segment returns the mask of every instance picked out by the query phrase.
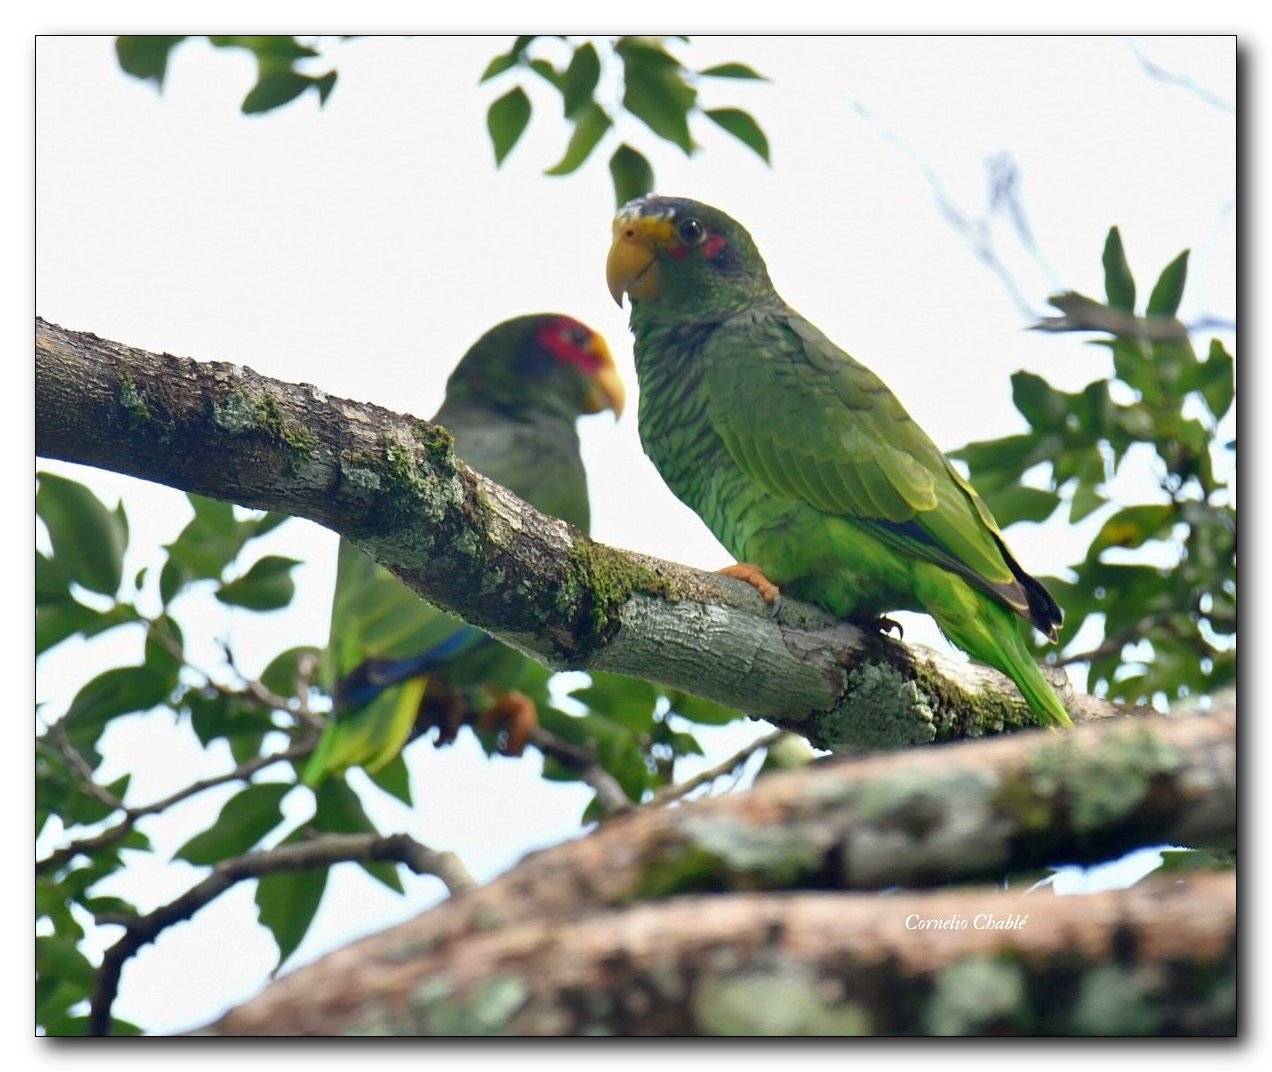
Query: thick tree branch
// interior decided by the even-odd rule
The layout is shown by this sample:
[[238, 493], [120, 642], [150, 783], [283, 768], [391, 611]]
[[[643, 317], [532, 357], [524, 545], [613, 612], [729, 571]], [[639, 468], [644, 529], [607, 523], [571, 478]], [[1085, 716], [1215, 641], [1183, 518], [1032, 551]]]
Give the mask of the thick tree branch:
[[[532, 855], [511, 871], [408, 922], [345, 948], [279, 981], [210, 1029], [231, 1034], [483, 1031], [569, 1033], [592, 1025], [618, 1031], [681, 1033], [759, 1029], [724, 1016], [747, 998], [757, 1017], [774, 1003], [815, 1017], [773, 1025], [790, 1032], [1009, 1030], [1040, 1033], [1126, 1031], [1128, 1015], [1146, 1031], [1212, 1032], [1231, 1029], [1235, 886], [1228, 876], [1204, 876], [1182, 891], [1171, 882], [1082, 899], [981, 891], [929, 895], [825, 894], [978, 879], [998, 882], [1008, 872], [1107, 859], [1138, 845], [1214, 843], [1235, 835], [1235, 710], [1180, 719], [1138, 718], [1082, 727], [1070, 734], [1044, 733], [824, 764], [761, 780], [751, 791], [618, 816], [586, 838]], [[929, 919], [963, 918], [969, 926], [932, 931], [906, 925], [910, 914]], [[1004, 919], [1025, 913], [1025, 924], [997, 931], [969, 925], [981, 913]], [[956, 1000], [963, 987], [1004, 1002], [984, 1012]], [[606, 997], [604, 1008], [588, 1005], [587, 995]]]
[[[857, 630], [788, 599], [776, 621], [749, 585], [595, 543], [561, 521], [546, 517], [456, 460], [447, 431], [421, 420], [326, 395], [316, 387], [270, 380], [242, 367], [153, 354], [36, 320], [36, 449], [43, 456], [93, 465], [249, 506], [306, 517], [349, 538], [425, 597], [555, 668], [610, 670], [685, 689], [774, 722], [826, 748], [894, 747], [1031, 726], [1035, 722], [1020, 694], [1001, 674]], [[1106, 703], [1074, 694], [1061, 677], [1062, 697], [1076, 719], [1113, 713]]]
[[690, 1037], [708, 1035], [1226, 1035], [1236, 1031], [1236, 881], [1228, 874], [1149, 882], [1129, 890], [1076, 898], [987, 890], [880, 896], [838, 893], [700, 895], [654, 905], [640, 905], [552, 925], [532, 920], [435, 951], [421, 946], [409, 972], [360, 974], [356, 991], [339, 974], [307, 975], [308, 991], [270, 992], [201, 1033], [259, 1035], [385, 1034], [390, 1035], [618, 1035]]

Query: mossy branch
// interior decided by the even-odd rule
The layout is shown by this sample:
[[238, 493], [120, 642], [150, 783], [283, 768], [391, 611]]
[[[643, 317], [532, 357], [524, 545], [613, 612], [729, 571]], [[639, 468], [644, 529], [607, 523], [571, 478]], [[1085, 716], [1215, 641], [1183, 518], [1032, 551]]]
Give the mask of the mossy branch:
[[[308, 518], [349, 538], [423, 596], [554, 668], [605, 669], [691, 691], [792, 730], [825, 748], [893, 747], [1032, 726], [1034, 719], [1014, 685], [991, 669], [960, 663], [834, 621], [812, 608], [787, 599], [777, 619], [746, 584], [597, 543], [557, 519], [546, 517], [456, 459], [448, 431], [423, 420], [328, 395], [317, 387], [269, 379], [241, 366], [155, 354], [36, 320], [36, 448], [39, 455], [99, 467], [252, 507]], [[1065, 703], [1077, 719], [1113, 713], [1107, 704], [1066, 691]]]
[[[606, 822], [590, 836], [531, 855], [506, 874], [381, 934], [364, 939], [284, 978], [207, 1030], [214, 1034], [448, 1033], [755, 1033], [1026, 1033], [1038, 1034], [1227, 1033], [1234, 1026], [1235, 878], [1202, 874], [1084, 898], [1000, 889], [1004, 875], [1109, 859], [1137, 845], [1231, 845], [1236, 831], [1236, 712], [1229, 709], [1183, 718], [1139, 717], [1047, 733], [826, 763], [760, 780], [751, 791], [634, 812]], [[972, 880], [1000, 887], [917, 893], [914, 888]], [[999, 927], [974, 925], [982, 914], [1001, 921]], [[876, 892], [896, 885], [909, 888], [890, 897]], [[749, 1017], [736, 1006], [749, 994]]]

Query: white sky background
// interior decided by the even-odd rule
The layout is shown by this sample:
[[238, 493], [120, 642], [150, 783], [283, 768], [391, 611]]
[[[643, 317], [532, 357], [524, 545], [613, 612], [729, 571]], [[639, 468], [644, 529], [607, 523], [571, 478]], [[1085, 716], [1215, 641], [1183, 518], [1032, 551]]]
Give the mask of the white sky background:
[[[364, 40], [327, 50], [340, 78], [324, 110], [312, 95], [264, 117], [243, 118], [237, 106], [254, 79], [252, 59], [195, 43], [176, 53], [163, 96], [119, 71], [109, 38], [43, 38], [36, 49], [36, 310], [49, 321], [156, 351], [246, 364], [264, 374], [425, 416], [436, 410], [452, 363], [493, 322], [524, 312], [562, 310], [607, 336], [630, 390], [628, 417], [588, 419], [582, 427], [597, 539], [710, 569], [730, 561], [695, 516], [676, 502], [640, 451], [627, 313], [614, 307], [602, 278], [614, 198], [605, 162], [620, 136], [612, 134], [579, 174], [556, 180], [541, 174], [559, 158], [567, 136], [555, 92], [524, 81], [537, 106], [527, 135], [497, 172], [485, 129], [485, 108], [515, 76], [477, 87], [477, 77], [506, 39]], [[1182, 316], [1235, 317], [1235, 117], [1187, 88], [1150, 78], [1124, 38], [982, 39], [698, 38], [682, 54], [693, 68], [740, 59], [772, 82], [704, 81], [702, 104], [748, 108], [769, 134], [773, 167], [704, 120], [693, 129], [705, 150], [690, 160], [633, 121], [620, 134], [653, 160], [659, 192], [691, 196], [724, 208], [752, 232], [781, 294], [832, 338], [881, 374], [943, 448], [1024, 430], [1010, 400], [1010, 373], [1027, 367], [1068, 391], [1108, 373], [1106, 350], [1024, 331], [1024, 315], [939, 210], [924, 165], [968, 217], [986, 211], [986, 159], [1007, 150], [1021, 169], [1021, 194], [1048, 270], [1029, 259], [1000, 217], [994, 240], [1034, 310], [1063, 287], [1103, 296], [1100, 254], [1109, 225], [1119, 225], [1141, 296], [1181, 248], [1194, 250]], [[480, 880], [504, 869], [527, 850], [574, 835], [587, 791], [539, 781], [537, 758], [487, 761], [467, 737], [450, 750], [411, 746], [415, 811], [386, 804], [378, 819], [435, 847], [455, 849]], [[160, 1033], [196, 1026], [260, 990], [277, 955], [244, 883], [129, 963], [115, 1012]], [[294, 609], [258, 616], [204, 601], [182, 619], [192, 653], [210, 665], [216, 637], [230, 637], [242, 668], [253, 673], [285, 646], [326, 641], [336, 536], [293, 520], [254, 550], [302, 558]], [[441, 895], [437, 880], [405, 877], [411, 896], [401, 900], [351, 866], [336, 871], [314, 929], [289, 968], [408, 916]], [[201, 750], [157, 714], [112, 729], [104, 780], [133, 768], [136, 800], [151, 800], [198, 777]], [[135, 553], [171, 540], [190, 516], [180, 493], [85, 469], [48, 465], [90, 482], [109, 503], [124, 494]], [[1136, 39], [1140, 53], [1231, 104], [1237, 97], [1231, 39]], [[1016, 526], [1008, 539], [1028, 570], [1057, 573], [1086, 546], [1100, 516], [1075, 536], [1064, 527]], [[39, 665], [36, 699], [64, 703], [100, 665], [69, 641]], [[144, 865], [124, 894], [148, 908], [176, 896], [203, 872], [184, 866]], [[145, 828], [168, 854], [213, 817], [227, 794]], [[936, 644], [936, 631], [908, 618], [906, 639]], [[120, 637], [107, 657], [135, 659], [140, 641]], [[721, 749], [737, 747], [756, 732], [751, 725], [722, 734]]]

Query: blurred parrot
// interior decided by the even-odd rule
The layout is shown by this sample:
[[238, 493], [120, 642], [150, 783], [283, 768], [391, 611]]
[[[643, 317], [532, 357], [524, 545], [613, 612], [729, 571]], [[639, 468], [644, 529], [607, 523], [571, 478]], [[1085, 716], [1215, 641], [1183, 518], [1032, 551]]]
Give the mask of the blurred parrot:
[[[340, 541], [329, 645], [323, 670], [336, 712], [304, 769], [303, 780], [314, 787], [330, 774], [358, 765], [373, 773], [394, 759], [415, 733], [438, 724], [441, 742], [450, 740], [474, 711], [484, 727], [501, 726], [506, 736], [505, 753], [519, 754], [537, 721], [533, 701], [514, 691], [527, 665], [526, 657], [428, 603], [347, 541]], [[578, 321], [558, 313], [522, 316], [495, 325], [472, 346], [449, 377], [442, 406], [432, 420], [451, 431], [459, 458], [538, 508], [587, 531], [590, 519], [585, 473], [579, 450], [576, 417], [610, 408], [618, 418], [626, 396], [604, 339]]]
[[926, 611], [955, 645], [1014, 680], [1040, 723], [1069, 726], [1070, 717], [1033, 660], [1016, 615], [1055, 641], [1063, 614], [1049, 592], [1013, 558], [989, 509], [879, 378], [787, 305], [776, 291], [749, 232], [724, 212], [692, 200], [652, 195], [626, 204], [614, 220], [607, 269], [608, 287], [618, 304], [628, 295], [640, 392], [639, 429], [643, 447], [673, 492], [701, 517], [738, 563], [721, 571], [749, 581], [773, 604], [781, 588], [838, 616], [877, 628], [892, 625], [883, 615], [894, 610]]

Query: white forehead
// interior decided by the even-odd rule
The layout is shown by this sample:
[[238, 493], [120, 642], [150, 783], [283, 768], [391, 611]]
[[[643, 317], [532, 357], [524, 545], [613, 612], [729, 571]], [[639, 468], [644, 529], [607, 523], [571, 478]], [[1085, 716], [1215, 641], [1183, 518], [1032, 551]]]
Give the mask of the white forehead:
[[654, 208], [651, 203], [657, 200], [656, 195], [648, 195], [630, 201], [621, 208], [616, 216], [618, 220], [624, 222], [638, 218], [670, 219], [675, 217], [677, 211], [670, 203], [663, 202]]

